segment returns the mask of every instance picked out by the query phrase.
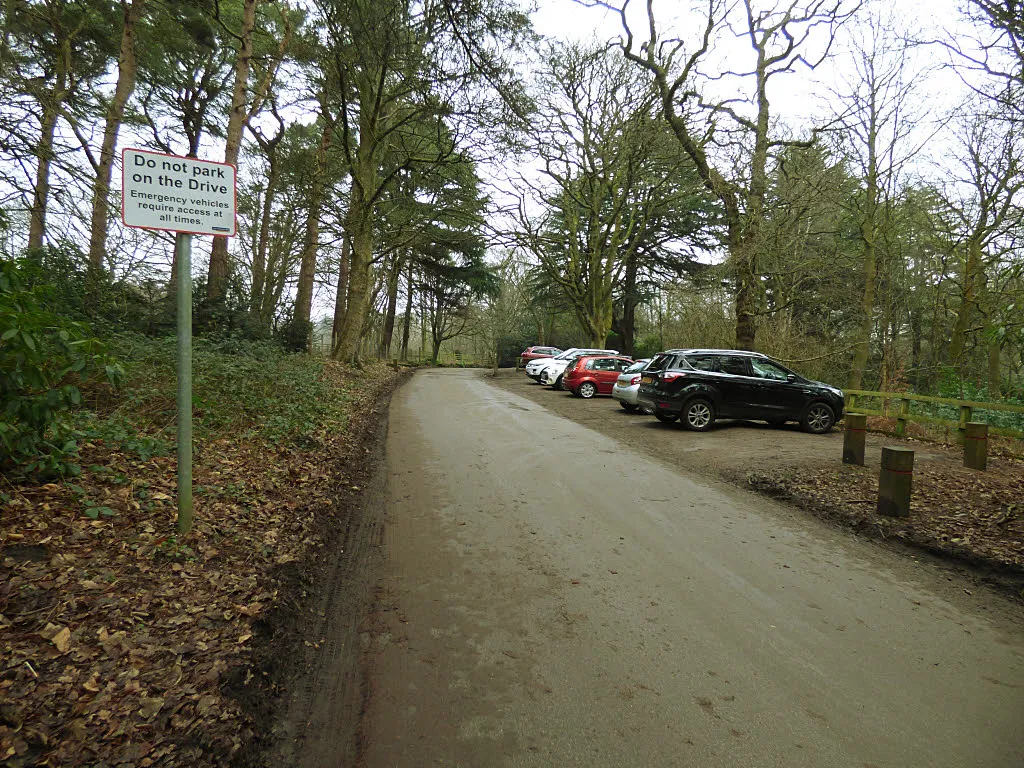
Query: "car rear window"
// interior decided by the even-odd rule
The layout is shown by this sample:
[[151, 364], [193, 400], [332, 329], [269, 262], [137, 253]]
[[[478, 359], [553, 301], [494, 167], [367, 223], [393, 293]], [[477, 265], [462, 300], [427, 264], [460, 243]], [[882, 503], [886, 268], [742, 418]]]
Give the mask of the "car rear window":
[[638, 372], [644, 369], [648, 364], [649, 360], [648, 362], [640, 362], [634, 363], [627, 368], [624, 372], [627, 373], [631, 373]]
[[659, 354], [651, 361], [646, 370], [655, 371], [661, 371], [671, 366], [674, 359], [674, 355], [668, 354]]

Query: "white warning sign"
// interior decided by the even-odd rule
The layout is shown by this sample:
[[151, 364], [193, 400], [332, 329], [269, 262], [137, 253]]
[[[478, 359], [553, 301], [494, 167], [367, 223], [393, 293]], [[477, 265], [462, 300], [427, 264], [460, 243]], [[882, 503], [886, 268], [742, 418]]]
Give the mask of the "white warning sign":
[[229, 164], [188, 158], [126, 147], [122, 153], [122, 220], [125, 226], [197, 234], [232, 236], [236, 235], [236, 168]]

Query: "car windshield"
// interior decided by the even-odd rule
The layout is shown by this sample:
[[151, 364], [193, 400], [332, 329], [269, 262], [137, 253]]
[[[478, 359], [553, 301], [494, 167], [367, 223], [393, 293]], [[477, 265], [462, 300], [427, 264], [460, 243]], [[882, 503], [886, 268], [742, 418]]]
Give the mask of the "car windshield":
[[554, 359], [566, 359], [570, 357], [576, 356], [580, 353], [576, 350], [568, 350], [561, 353], [554, 357]]

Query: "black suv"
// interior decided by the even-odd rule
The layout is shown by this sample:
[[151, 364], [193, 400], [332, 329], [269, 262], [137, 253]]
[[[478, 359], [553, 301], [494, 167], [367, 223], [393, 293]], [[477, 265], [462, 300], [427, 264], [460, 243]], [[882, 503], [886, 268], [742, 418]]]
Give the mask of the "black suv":
[[675, 349], [659, 353], [643, 371], [638, 394], [638, 403], [651, 409], [660, 421], [673, 422], [680, 418], [688, 429], [707, 432], [717, 418], [762, 420], [774, 425], [780, 425], [788, 421], [798, 421], [806, 431], [818, 434], [828, 432], [842, 415], [844, 400], [842, 391], [834, 387], [805, 379], [762, 354], [735, 350]]

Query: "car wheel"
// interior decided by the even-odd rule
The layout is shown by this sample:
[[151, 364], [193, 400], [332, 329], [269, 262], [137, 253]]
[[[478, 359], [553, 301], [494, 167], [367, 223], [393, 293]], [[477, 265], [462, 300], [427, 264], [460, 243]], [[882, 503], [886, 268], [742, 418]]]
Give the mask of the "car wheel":
[[589, 399], [594, 397], [597, 393], [597, 388], [593, 383], [585, 382], [579, 386], [576, 392], [578, 396], [584, 399]]
[[821, 402], [811, 403], [801, 420], [801, 427], [806, 431], [815, 434], [823, 434], [829, 432], [833, 427], [835, 418], [833, 409], [825, 403]]
[[637, 410], [637, 406], [626, 402], [620, 401], [620, 406], [626, 411], [630, 413], [635, 413]]
[[554, 389], [559, 390], [563, 390], [562, 382], [564, 377], [560, 375], [554, 381], [551, 385]]
[[659, 412], [655, 411], [654, 415], [657, 419], [663, 423], [672, 423], [678, 420], [679, 416], [675, 414]]
[[687, 429], [694, 431], [703, 432], [707, 431], [713, 426], [715, 418], [714, 408], [708, 400], [701, 398], [696, 398], [688, 402], [683, 413], [683, 421]]

